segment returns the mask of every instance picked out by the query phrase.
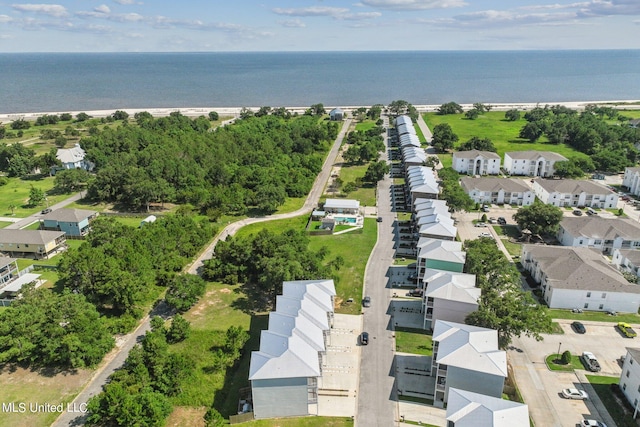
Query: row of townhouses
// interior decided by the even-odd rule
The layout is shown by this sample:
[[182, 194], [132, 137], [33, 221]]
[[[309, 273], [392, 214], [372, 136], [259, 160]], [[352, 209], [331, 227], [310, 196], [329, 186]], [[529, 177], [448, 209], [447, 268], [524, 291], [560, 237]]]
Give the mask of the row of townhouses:
[[472, 150], [468, 151], [457, 151], [453, 153], [453, 168], [460, 173], [470, 175], [500, 175], [502, 167], [508, 175], [548, 177], [554, 176], [555, 170], [554, 166], [556, 162], [563, 161], [567, 161], [567, 158], [554, 152], [542, 151], [522, 151], [506, 152], [504, 158], [504, 165], [501, 167], [501, 159], [499, 155], [489, 151]]
[[[461, 242], [456, 241], [457, 229], [445, 201], [437, 200], [439, 189], [432, 170], [416, 164], [407, 165], [406, 160], [412, 163], [414, 151], [419, 148], [411, 144], [411, 150], [402, 150], [402, 158], [405, 163], [407, 203], [411, 210], [411, 230], [417, 241], [413, 245], [417, 261], [415, 275], [422, 292], [423, 328], [433, 331], [433, 355], [429, 375], [435, 378], [434, 393], [434, 406], [447, 407], [447, 425], [459, 427], [472, 426], [495, 426], [497, 420], [508, 420], [510, 426], [529, 426], [528, 405], [505, 401], [501, 398], [507, 373], [506, 352], [499, 349], [497, 331], [464, 324], [465, 318], [477, 309], [481, 291], [476, 285], [476, 276], [463, 273], [466, 256]], [[406, 134], [411, 134], [412, 122], [402, 115], [396, 122], [400, 134], [400, 125]], [[467, 166], [481, 172], [492, 165], [474, 163]], [[496, 154], [497, 166], [499, 171], [499, 159]]]

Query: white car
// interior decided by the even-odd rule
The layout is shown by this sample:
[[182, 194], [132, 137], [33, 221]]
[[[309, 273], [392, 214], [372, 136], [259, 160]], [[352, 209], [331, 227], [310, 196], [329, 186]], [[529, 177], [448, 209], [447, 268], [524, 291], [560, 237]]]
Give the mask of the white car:
[[580, 425], [586, 427], [607, 427], [606, 424], [602, 423], [602, 422], [591, 419], [584, 419]]
[[573, 388], [562, 389], [562, 394], [564, 398], [571, 399], [583, 400], [588, 399], [588, 394], [584, 391]]

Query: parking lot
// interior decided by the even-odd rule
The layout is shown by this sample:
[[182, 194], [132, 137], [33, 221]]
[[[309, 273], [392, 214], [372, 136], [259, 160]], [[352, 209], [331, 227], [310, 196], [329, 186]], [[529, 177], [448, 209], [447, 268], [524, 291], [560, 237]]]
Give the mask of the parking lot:
[[[565, 334], [544, 335], [544, 340], [539, 342], [532, 338], [525, 337], [515, 338], [507, 353], [519, 388], [525, 401], [529, 406], [530, 414], [536, 425], [564, 427], [575, 427], [584, 417], [603, 421], [610, 427], [615, 425], [586, 380], [585, 375], [601, 375], [619, 377], [622, 371], [617, 359], [626, 353], [626, 347], [640, 347], [640, 341], [624, 337], [615, 329], [615, 318], [610, 322], [582, 322], [586, 328], [586, 334], [577, 334], [570, 328], [571, 320], [558, 320]], [[579, 355], [584, 351], [590, 351], [596, 356], [602, 368], [601, 372], [596, 373], [580, 370], [573, 372], [555, 372], [548, 369], [544, 361], [548, 355], [569, 350], [573, 355]], [[564, 399], [560, 393], [563, 388], [575, 388], [588, 391], [590, 398], [586, 401]]]

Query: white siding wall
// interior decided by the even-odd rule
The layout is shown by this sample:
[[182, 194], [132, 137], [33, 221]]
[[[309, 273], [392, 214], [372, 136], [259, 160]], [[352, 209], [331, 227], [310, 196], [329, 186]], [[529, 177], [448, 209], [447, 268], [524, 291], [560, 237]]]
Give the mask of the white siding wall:
[[627, 351], [621, 374], [619, 383], [620, 387], [630, 404], [635, 407], [640, 401], [640, 361], [634, 360]]
[[252, 381], [252, 390], [254, 413], [255, 419], [309, 415], [309, 409], [307, 389], [307, 378], [291, 378], [287, 379], [257, 380]]
[[[637, 294], [583, 290], [565, 289], [553, 289], [552, 287], [550, 292], [545, 293], [545, 298], [550, 308], [567, 309], [580, 308], [595, 311], [604, 311], [611, 310], [629, 313], [636, 313], [640, 305], [640, 295]], [[585, 288], [589, 286], [586, 282]]]

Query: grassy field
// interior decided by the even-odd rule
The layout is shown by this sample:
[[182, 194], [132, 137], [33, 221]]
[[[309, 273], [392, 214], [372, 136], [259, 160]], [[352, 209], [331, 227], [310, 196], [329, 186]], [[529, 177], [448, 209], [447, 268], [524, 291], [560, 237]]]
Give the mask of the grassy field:
[[401, 352], [429, 356], [433, 356], [433, 351], [432, 336], [428, 334], [425, 330], [419, 329], [396, 327], [395, 331], [396, 345], [396, 351]]
[[[586, 157], [586, 155], [578, 152], [571, 147], [563, 144], [557, 145], [548, 144], [548, 140], [544, 136], [537, 143], [531, 143], [527, 140], [518, 137], [520, 130], [527, 122], [522, 118], [514, 122], [504, 120], [504, 112], [495, 111], [486, 113], [475, 120], [466, 119], [463, 114], [449, 115], [439, 115], [435, 113], [427, 113], [423, 115], [425, 121], [431, 129], [441, 123], [448, 123], [459, 138], [455, 148], [475, 136], [482, 138], [489, 138], [495, 146], [499, 155], [503, 156], [506, 151], [522, 151], [531, 150], [552, 151], [567, 157]], [[444, 163], [442, 157], [440, 161]]]
[[355, 130], [358, 131], [365, 131], [367, 130], [375, 127], [375, 121], [367, 119], [362, 122], [357, 123], [355, 126]]
[[[640, 322], [640, 315], [632, 313], [619, 313], [615, 316], [608, 315], [604, 312], [586, 311], [582, 313], [572, 313], [571, 310], [555, 309], [549, 309], [548, 312], [553, 319], [562, 319], [584, 321], [591, 321], [610, 322], [612, 323], [612, 327], [619, 322], [624, 322], [636, 324]], [[613, 329], [611, 333], [614, 333]]]
[[633, 420], [632, 413], [626, 411], [618, 402], [611, 389], [611, 384], [619, 384], [619, 377], [614, 377], [594, 375], [586, 375], [587, 378], [602, 402], [618, 427], [637, 427], [638, 424]]
[[[364, 272], [368, 258], [377, 239], [377, 225], [374, 218], [365, 218], [362, 233], [347, 233], [339, 235], [310, 236], [310, 248], [317, 251], [323, 246], [327, 246], [329, 250], [328, 260], [340, 254], [345, 259], [345, 264], [337, 273], [338, 280], [336, 284], [338, 301], [345, 301], [351, 297], [357, 301], [361, 297], [364, 278]], [[236, 236], [245, 236], [256, 233], [264, 228], [276, 233], [280, 233], [289, 228], [300, 230], [305, 227], [308, 217], [302, 216], [295, 218], [248, 225], [239, 230]], [[356, 304], [349, 304], [345, 303], [335, 311], [347, 314], [360, 314], [360, 306]]]
[[9, 225], [13, 223], [12, 222], [4, 221], [0, 221], [0, 229], [4, 228]]
[[[42, 190], [46, 193], [52, 189], [54, 184], [54, 177], [36, 177], [32, 179], [8, 178], [8, 183], [0, 188], [0, 216], [12, 216], [11, 205], [15, 206], [13, 214], [17, 217], [25, 217], [40, 211], [46, 206], [46, 201], [39, 206], [31, 207], [27, 206], [31, 186]], [[50, 195], [46, 195], [49, 206], [68, 198], [71, 194], [60, 194]]]
[[[361, 205], [362, 206], [376, 206], [375, 187], [370, 184], [366, 184], [366, 185], [348, 194], [345, 198], [359, 200]], [[357, 178], [363, 178], [369, 164], [360, 165], [342, 166], [339, 173], [340, 177], [344, 183], [343, 185], [349, 182], [355, 182]]]

